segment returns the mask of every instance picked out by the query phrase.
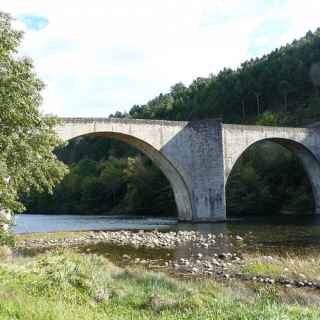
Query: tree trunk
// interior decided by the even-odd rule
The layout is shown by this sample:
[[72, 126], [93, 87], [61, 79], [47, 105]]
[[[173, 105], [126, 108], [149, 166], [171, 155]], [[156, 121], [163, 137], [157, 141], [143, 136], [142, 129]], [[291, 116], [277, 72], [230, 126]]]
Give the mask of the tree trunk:
[[284, 92], [284, 107], [286, 113], [288, 109], [288, 94], [286, 90]]
[[242, 116], [243, 121], [244, 120], [246, 116], [245, 109], [245, 102], [242, 98], [241, 102], [241, 106]]
[[255, 93], [257, 104], [257, 115], [259, 115], [261, 110], [260, 101], [260, 94], [259, 93]]

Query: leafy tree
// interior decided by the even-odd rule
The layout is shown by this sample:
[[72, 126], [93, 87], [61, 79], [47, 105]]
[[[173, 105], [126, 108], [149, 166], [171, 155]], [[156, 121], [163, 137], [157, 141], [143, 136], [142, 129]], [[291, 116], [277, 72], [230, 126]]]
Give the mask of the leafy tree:
[[6, 208], [16, 212], [22, 211], [24, 207], [19, 198], [20, 193], [29, 191], [34, 189], [40, 192], [46, 190], [51, 192], [55, 184], [60, 181], [66, 172], [66, 167], [58, 160], [52, 151], [60, 142], [54, 132], [54, 126], [58, 123], [55, 118], [42, 116], [39, 110], [41, 102], [41, 91], [45, 85], [38, 78], [34, 72], [32, 62], [29, 58], [17, 56], [17, 50], [23, 36], [22, 32], [11, 29], [11, 17], [4, 13], [0, 13], [0, 133], [0, 204], [2, 208]]

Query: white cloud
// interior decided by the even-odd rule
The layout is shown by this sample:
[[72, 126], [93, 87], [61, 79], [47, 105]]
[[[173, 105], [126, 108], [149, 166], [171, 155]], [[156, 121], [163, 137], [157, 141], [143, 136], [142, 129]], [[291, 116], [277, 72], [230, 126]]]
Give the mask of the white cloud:
[[27, 31], [20, 51], [34, 59], [36, 70], [47, 85], [44, 95], [43, 110], [66, 116], [105, 116], [117, 110], [127, 110], [134, 104], [143, 103], [161, 92], [169, 90], [170, 86], [179, 81], [189, 84], [194, 78], [217, 72], [224, 67], [236, 67], [244, 60], [250, 57], [250, 48], [253, 44], [252, 34], [259, 30], [260, 38], [257, 43], [265, 46], [269, 38], [263, 35], [261, 28], [265, 28], [270, 18], [289, 19], [292, 23], [289, 29], [273, 37], [275, 47], [284, 42], [292, 41], [296, 37], [302, 36], [309, 29], [314, 30], [318, 25], [319, 0], [307, 0], [302, 3], [298, 0], [282, 1], [259, 0], [231, 0], [227, 1], [215, 0], [136, 0], [85, 1], [81, 0], [56, 1], [42, 0], [2, 0], [2, 10], [10, 13], [14, 16], [25, 15], [33, 15], [47, 18], [49, 22], [47, 27], [38, 31], [28, 30], [21, 22], [15, 23], [19, 28], [23, 28]]

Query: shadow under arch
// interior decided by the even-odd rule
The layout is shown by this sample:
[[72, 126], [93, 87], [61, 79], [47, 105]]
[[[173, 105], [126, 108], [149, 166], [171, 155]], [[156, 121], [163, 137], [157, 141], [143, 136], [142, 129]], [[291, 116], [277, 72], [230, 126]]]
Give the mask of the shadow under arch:
[[125, 143], [136, 148], [148, 157], [158, 167], [168, 180], [173, 191], [174, 196], [177, 209], [178, 220], [185, 221], [192, 221], [192, 207], [190, 195], [188, 189], [184, 180], [172, 163], [159, 151], [153, 147], [149, 144], [133, 136], [121, 133], [114, 132], [108, 131], [103, 131], [99, 132], [86, 133], [79, 135], [73, 136], [69, 139], [64, 142], [67, 142], [76, 138], [93, 136], [114, 139]]
[[245, 148], [234, 163], [226, 178], [225, 188], [227, 188], [229, 181], [231, 175], [234, 169], [239, 162], [242, 157], [247, 151], [253, 147], [261, 143], [267, 142], [271, 142], [279, 145], [283, 147], [291, 152], [295, 155], [302, 165], [310, 183], [312, 188], [312, 192], [314, 207], [314, 213], [319, 214], [320, 212], [320, 162], [311, 150], [306, 146], [303, 143], [288, 139], [282, 138], [266, 138], [255, 141]]

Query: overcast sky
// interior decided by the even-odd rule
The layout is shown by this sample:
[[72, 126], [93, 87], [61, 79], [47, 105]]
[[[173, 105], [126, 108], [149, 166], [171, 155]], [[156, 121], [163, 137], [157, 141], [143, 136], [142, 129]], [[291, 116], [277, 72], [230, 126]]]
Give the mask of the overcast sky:
[[20, 51], [33, 59], [37, 73], [46, 84], [46, 88], [43, 93], [44, 100], [42, 108], [45, 113], [52, 113], [62, 116], [106, 116], [118, 110], [127, 112], [133, 104], [142, 104], [162, 92], [168, 92], [173, 84], [181, 81], [187, 85], [198, 76], [205, 77], [226, 67], [236, 67], [245, 60], [267, 53], [273, 49], [320, 27], [320, 0], [144, 0], [8, 0], [1, 0], [0, 10], [7, 12], [17, 19], [13, 27], [25, 30], [25, 36]]

